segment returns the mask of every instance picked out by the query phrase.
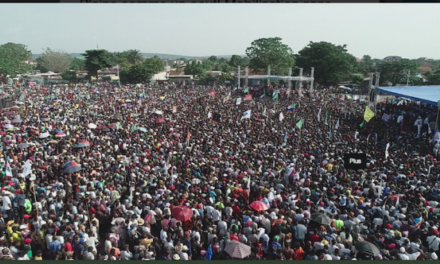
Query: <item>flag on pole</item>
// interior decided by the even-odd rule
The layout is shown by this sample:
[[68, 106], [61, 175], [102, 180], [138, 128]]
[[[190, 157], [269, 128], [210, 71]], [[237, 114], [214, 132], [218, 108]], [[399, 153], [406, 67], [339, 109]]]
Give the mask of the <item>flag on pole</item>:
[[188, 141], [189, 140], [191, 136], [189, 131], [188, 129], [187, 136]]
[[364, 116], [364, 120], [367, 122], [369, 122], [374, 116], [375, 115], [373, 111], [367, 106], [365, 110]]
[[131, 131], [132, 133], [136, 131], [137, 131], [137, 126], [138, 125], [134, 124]]
[[267, 108], [265, 107], [262, 114], [263, 116], [267, 116]]
[[249, 88], [245, 88], [247, 89], [243, 90], [244, 93], [249, 93]]
[[293, 112], [295, 110], [296, 104], [293, 104], [289, 106], [286, 110], [287, 111], [292, 111]]
[[273, 100], [277, 100], [279, 95], [279, 92], [278, 91], [274, 91], [273, 94]]
[[318, 122], [320, 122], [321, 114], [321, 110], [323, 109], [320, 108], [317, 115]]
[[301, 129], [303, 125], [303, 119], [301, 119], [296, 125], [297, 128], [301, 130]]
[[265, 96], [265, 94], [264, 94], [260, 96], [259, 99], [263, 99]]
[[285, 133], [284, 140], [284, 146], [288, 145], [287, 144], [288, 135], [286, 131]]
[[423, 222], [423, 218], [421, 217], [417, 217], [419, 218], [415, 218], [414, 220], [415, 224], [414, 222], [415, 229], [416, 227], [417, 229], [421, 227], [419, 226], [421, 226]]
[[385, 158], [387, 159], [389, 155], [388, 148], [389, 150], [390, 143], [387, 143], [385, 153]]
[[23, 173], [23, 177], [25, 177], [30, 174], [31, 174], [32, 168], [31, 169], [32, 164], [31, 166], [31, 161], [29, 160], [27, 160], [24, 166]]
[[284, 116], [282, 112], [280, 112], [279, 119], [281, 122], [284, 118]]
[[335, 127], [336, 131], [339, 127], [339, 119], [338, 119], [336, 124]]
[[11, 168], [9, 164], [9, 162], [7, 162], [6, 167], [6, 175], [7, 177], [11, 177], [13, 176]]
[[241, 118], [242, 119], [250, 119], [251, 115], [251, 110], [247, 110], [246, 113], [245, 111]]

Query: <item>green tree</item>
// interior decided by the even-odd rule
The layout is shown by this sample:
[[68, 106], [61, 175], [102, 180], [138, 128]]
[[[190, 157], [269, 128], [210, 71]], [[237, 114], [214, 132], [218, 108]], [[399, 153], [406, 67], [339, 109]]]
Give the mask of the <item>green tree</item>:
[[318, 83], [327, 85], [330, 84], [336, 84], [344, 80], [349, 80], [352, 73], [355, 73], [356, 62], [356, 58], [347, 52], [346, 45], [337, 45], [327, 42], [311, 42], [299, 52], [297, 58], [297, 66], [304, 69], [304, 73], [310, 73], [311, 67], [314, 67], [314, 78]]
[[229, 65], [232, 67], [237, 68], [235, 67], [241, 66], [242, 62], [242, 60], [241, 56], [237, 55], [232, 55], [229, 61]]
[[206, 73], [206, 71], [201, 63], [198, 62], [194, 60], [190, 62], [189, 62], [185, 68], [185, 74], [188, 75], [192, 75], [197, 78], [202, 79], [205, 77]]
[[35, 69], [40, 71], [41, 72], [48, 72], [49, 70], [44, 67], [43, 57], [39, 57], [34, 61], [38, 64], [37, 65]]
[[157, 72], [164, 70], [164, 62], [160, 58], [156, 57], [152, 57], [144, 60], [143, 62], [132, 66], [130, 68], [127, 72], [126, 70], [120, 72], [120, 77], [122, 72], [121, 82], [137, 83], [149, 81]]
[[436, 71], [431, 71], [426, 73], [425, 76], [426, 76], [429, 83], [429, 84], [434, 85], [440, 85], [440, 70], [434, 70]]
[[282, 43], [282, 39], [278, 37], [273, 38], [264, 38], [258, 39], [252, 42], [250, 47], [246, 48], [246, 55], [250, 58], [249, 67], [255, 71], [262, 72], [267, 72], [269, 65], [271, 69], [271, 74], [278, 75], [287, 75], [289, 68], [294, 67], [295, 63], [295, 58], [293, 53], [290, 47]]
[[203, 60], [201, 64], [203, 68], [204, 69], [206, 70], [204, 71], [211, 71], [213, 68], [213, 62], [210, 60]]
[[131, 65], [140, 63], [145, 60], [144, 59], [140, 51], [135, 49], [131, 49], [133, 50], [128, 50], [123, 52], [124, 56], [128, 61]]
[[368, 55], [364, 55], [360, 62], [358, 63], [357, 68], [357, 72], [366, 75], [367, 73], [374, 72], [375, 72], [374, 66], [375, 64], [372, 58]]
[[383, 62], [379, 65], [380, 77], [380, 83], [383, 84], [391, 83], [392, 87], [399, 83], [406, 83], [408, 78], [408, 73], [410, 73], [409, 78], [415, 77], [418, 72], [419, 63], [412, 61], [408, 59], [401, 59], [401, 60], [390, 62]]
[[211, 56], [207, 59], [210, 61], [214, 64], [216, 64], [220, 61], [219, 60], [216, 56]]
[[80, 71], [85, 70], [85, 59], [79, 58], [73, 58], [71, 62], [71, 64], [70, 69], [76, 71]]
[[94, 76], [98, 79], [98, 70], [103, 70], [106, 68], [113, 66], [112, 63], [111, 58], [112, 60], [112, 54], [106, 50], [87, 50], [86, 53], [82, 54], [86, 59], [85, 66], [86, 70], [88, 70], [88, 75], [89, 77]]
[[0, 46], [0, 74], [3, 73], [14, 77], [18, 74], [22, 74], [27, 73], [30, 69], [30, 65], [25, 62], [30, 59], [32, 55], [25, 45], [21, 44], [11, 43], [7, 43]]
[[70, 55], [64, 52], [51, 50], [50, 48], [47, 48], [43, 53], [41, 57], [41, 67], [48, 70], [53, 72], [60, 73], [65, 72], [66, 70], [70, 69], [71, 65], [71, 59]]
[[354, 74], [352, 77], [351, 82], [354, 84], [361, 85], [363, 83], [364, 79], [364, 77], [363, 76], [358, 74]]
[[77, 81], [77, 76], [75, 71], [66, 71], [62, 73], [61, 76], [63, 80], [66, 80], [72, 83], [76, 83]]

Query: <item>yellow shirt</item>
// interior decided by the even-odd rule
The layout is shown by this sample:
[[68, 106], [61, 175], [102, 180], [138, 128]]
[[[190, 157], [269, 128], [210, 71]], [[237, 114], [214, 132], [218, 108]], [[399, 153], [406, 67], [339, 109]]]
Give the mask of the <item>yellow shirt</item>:
[[333, 164], [329, 163], [328, 165], [327, 163], [327, 170], [330, 171], [333, 169]]
[[17, 242], [16, 244], [17, 246], [21, 246], [22, 244], [22, 233], [20, 232], [15, 232], [12, 234], [11, 241], [16, 242]]

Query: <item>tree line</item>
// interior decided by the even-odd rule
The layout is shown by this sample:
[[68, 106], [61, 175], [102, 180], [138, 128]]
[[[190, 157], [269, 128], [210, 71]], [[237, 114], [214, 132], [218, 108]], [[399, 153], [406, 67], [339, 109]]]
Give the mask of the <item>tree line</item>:
[[[305, 75], [310, 75], [311, 66], [315, 69], [314, 76], [317, 83], [328, 85], [337, 84], [342, 81], [351, 81], [355, 83], [361, 83], [367, 74], [373, 72], [380, 72], [380, 85], [404, 83], [408, 81], [412, 85], [419, 85], [424, 82], [418, 75], [421, 63], [416, 60], [404, 59], [388, 62], [377, 59], [373, 59], [368, 55], [364, 55], [360, 62], [348, 52], [347, 45], [336, 45], [325, 41], [317, 42], [311, 42], [305, 47], [296, 53], [278, 37], [258, 39], [252, 42], [245, 52], [246, 56], [232, 55], [230, 59], [220, 58], [214, 56], [201, 60], [188, 60], [181, 58], [184, 64], [176, 63], [171, 67], [199, 79], [209, 81], [224, 81], [233, 79], [232, 72], [236, 72], [238, 67], [248, 67], [254, 74], [266, 74], [270, 66], [271, 75], [288, 75], [289, 68], [293, 68], [293, 75], [299, 74], [299, 68], [303, 68]], [[73, 58], [65, 52], [47, 48], [40, 57], [36, 59], [36, 66], [26, 62], [31, 59], [32, 54], [24, 44], [8, 43], [0, 45], [0, 77], [8, 75], [13, 77], [19, 74], [25, 74], [35, 70], [45, 72], [50, 71], [62, 74], [63, 79], [76, 83], [76, 71], [87, 70], [89, 78], [98, 76], [98, 71], [117, 66], [120, 68], [120, 79], [122, 83], [131, 83], [148, 82], [158, 71], [162, 71], [165, 65], [163, 60], [158, 57], [144, 58], [139, 50], [133, 49], [121, 52], [111, 52], [103, 49], [87, 50], [82, 54], [83, 58]], [[440, 84], [440, 61], [432, 61], [432, 70], [422, 73], [428, 80], [428, 84]], [[206, 73], [212, 71], [222, 72], [216, 77]]]

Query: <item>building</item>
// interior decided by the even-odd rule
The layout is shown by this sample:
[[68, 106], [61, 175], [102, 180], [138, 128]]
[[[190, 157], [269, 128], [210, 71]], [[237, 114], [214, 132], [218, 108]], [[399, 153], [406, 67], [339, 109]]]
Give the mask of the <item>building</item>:
[[383, 61], [388, 63], [393, 62], [394, 62], [398, 61], [402, 59], [402, 57], [398, 56], [388, 56], [384, 58]]

